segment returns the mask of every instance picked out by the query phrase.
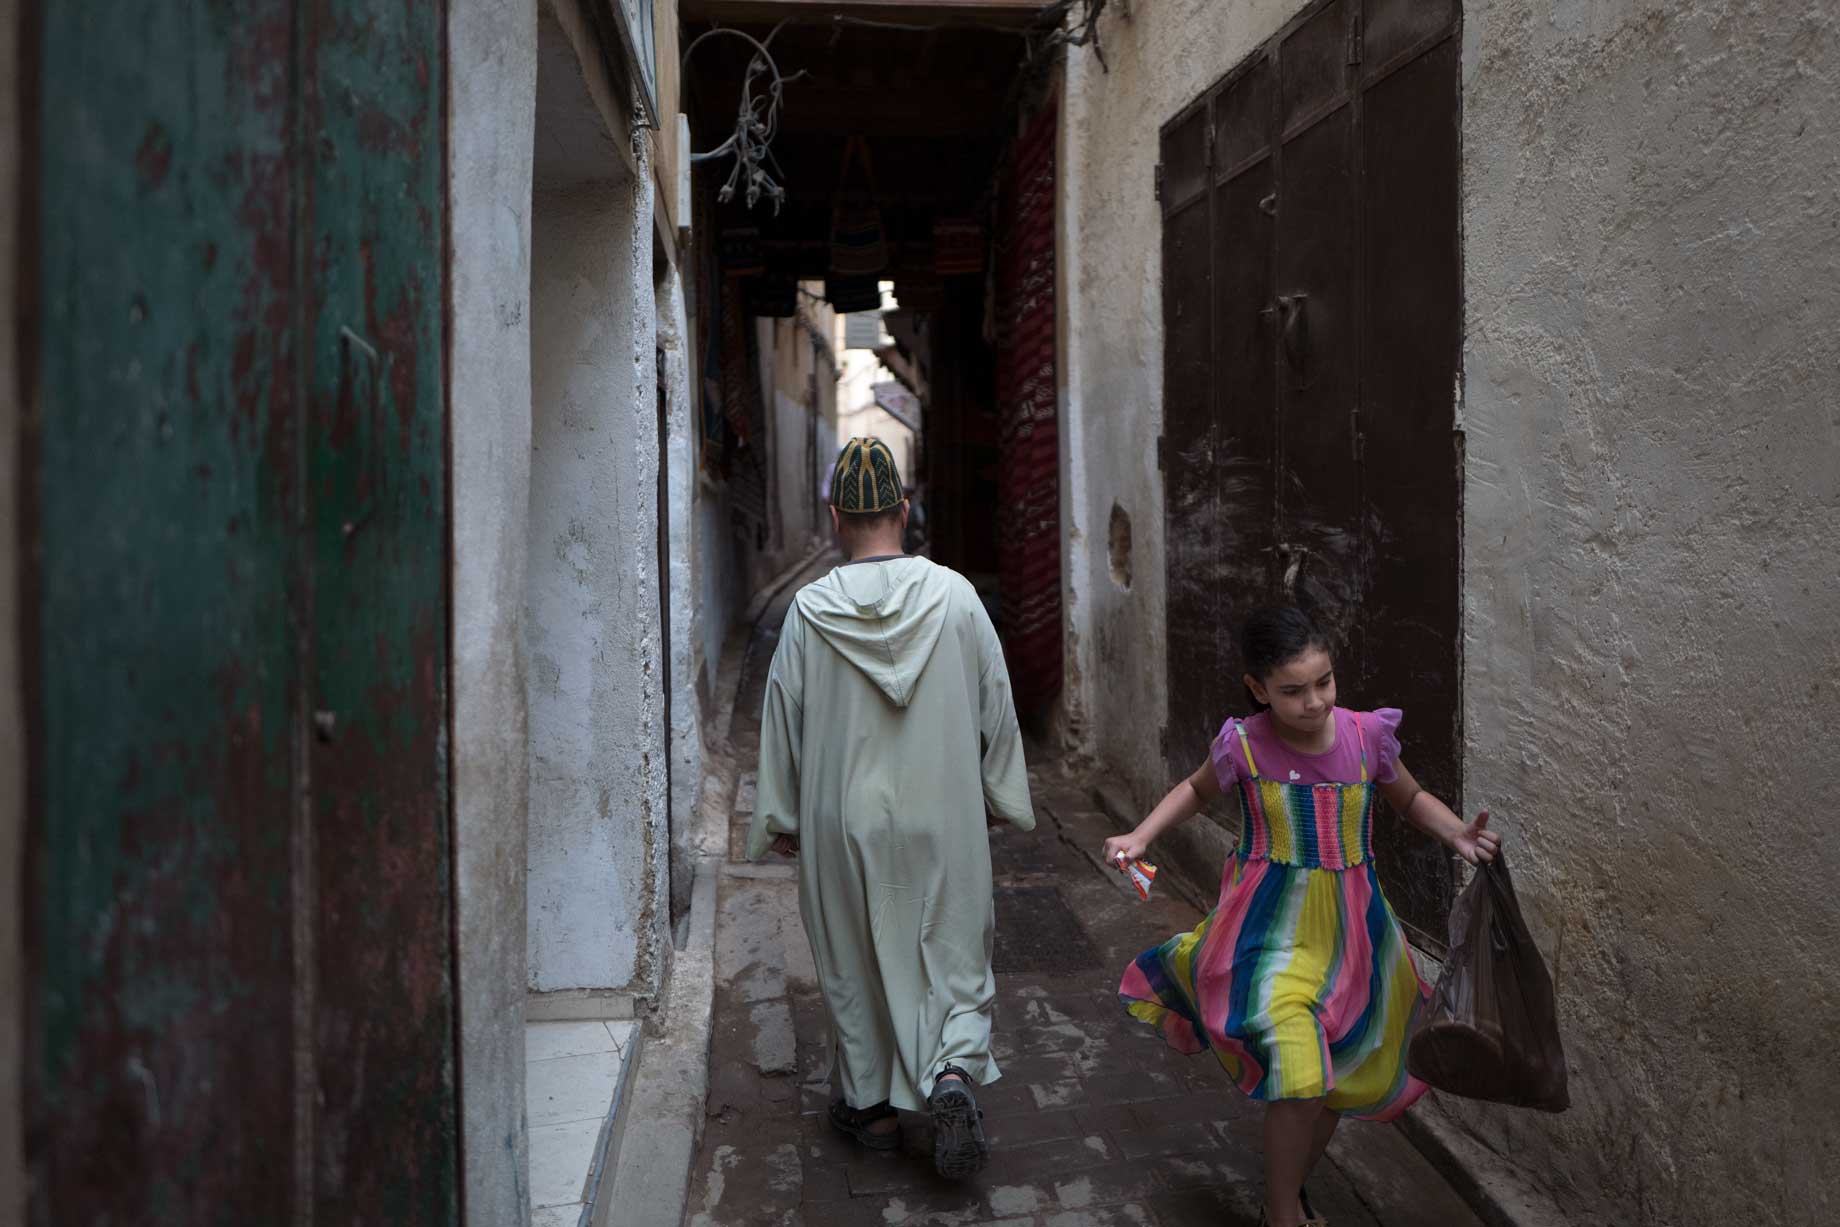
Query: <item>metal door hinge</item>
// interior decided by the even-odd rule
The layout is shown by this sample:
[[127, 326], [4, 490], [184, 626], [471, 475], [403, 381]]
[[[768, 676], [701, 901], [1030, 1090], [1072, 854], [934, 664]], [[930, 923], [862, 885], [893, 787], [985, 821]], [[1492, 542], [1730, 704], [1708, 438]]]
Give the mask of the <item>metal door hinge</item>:
[[1169, 730], [1167, 724], [1159, 727], [1159, 756], [1166, 765], [1169, 759]]
[[1363, 45], [1363, 36], [1362, 15], [1358, 9], [1353, 13], [1348, 45], [1348, 55], [1347, 64], [1356, 65], [1362, 63]]
[[1159, 435], [1156, 441], [1156, 450], [1157, 468], [1159, 473], [1167, 471], [1168, 463], [1168, 439], [1166, 435]]
[[1163, 201], [1164, 189], [1164, 165], [1160, 162], [1154, 167], [1154, 198], [1159, 202]]

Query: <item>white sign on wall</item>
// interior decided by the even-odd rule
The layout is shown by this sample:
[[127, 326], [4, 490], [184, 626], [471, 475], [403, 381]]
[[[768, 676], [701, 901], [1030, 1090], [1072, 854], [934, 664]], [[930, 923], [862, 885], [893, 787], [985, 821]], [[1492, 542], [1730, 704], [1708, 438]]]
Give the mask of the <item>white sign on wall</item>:
[[845, 314], [845, 349], [877, 349], [891, 342], [883, 330], [881, 311], [867, 311]]

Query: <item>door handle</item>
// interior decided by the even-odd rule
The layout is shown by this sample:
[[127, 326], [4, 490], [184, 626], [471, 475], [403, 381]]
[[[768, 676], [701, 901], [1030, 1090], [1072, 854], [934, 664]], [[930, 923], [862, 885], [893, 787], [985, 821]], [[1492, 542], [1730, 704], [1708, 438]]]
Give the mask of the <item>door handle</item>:
[[[352, 405], [354, 436], [368, 451], [361, 464], [366, 471], [368, 497], [363, 505], [341, 524], [341, 535], [348, 542], [370, 521], [385, 498], [384, 486], [387, 478], [387, 468], [383, 454], [384, 425], [380, 394], [384, 361], [376, 348], [349, 326], [340, 326], [340, 397], [343, 404]], [[363, 407], [352, 404], [362, 387], [365, 391]], [[361, 364], [367, 369], [368, 378], [358, 376], [355, 369]]]
[[1278, 556], [1282, 570], [1280, 590], [1288, 598], [1294, 598], [1296, 585], [1305, 559], [1310, 552], [1308, 548], [1290, 543], [1279, 543], [1273, 548]]
[[1308, 336], [1306, 306], [1308, 295], [1303, 293], [1279, 296], [1278, 303], [1281, 314], [1280, 333], [1287, 360], [1293, 369], [1301, 373], [1306, 363]]

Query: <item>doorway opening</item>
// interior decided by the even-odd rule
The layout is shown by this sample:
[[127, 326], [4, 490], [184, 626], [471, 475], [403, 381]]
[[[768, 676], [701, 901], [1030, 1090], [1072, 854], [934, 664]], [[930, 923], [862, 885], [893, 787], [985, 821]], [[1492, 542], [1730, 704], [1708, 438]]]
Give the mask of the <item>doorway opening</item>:
[[[701, 335], [710, 340], [700, 362], [704, 473], [740, 491], [738, 519], [759, 515], [761, 540], [810, 491], [775, 490], [769, 475], [788, 473], [787, 452], [798, 454], [816, 491], [841, 445], [868, 423], [893, 434], [916, 511], [911, 545], [969, 578], [982, 597], [1003, 640], [1019, 712], [1028, 723], [1046, 719], [1060, 693], [1063, 625], [1055, 235], [1058, 79], [1026, 66], [1039, 5], [930, 6], [903, 7], [898, 23], [838, 16], [827, 6], [686, 0], [686, 92], [694, 150], [715, 150], [732, 135], [750, 63], [766, 47], [783, 83], [762, 184], [729, 153], [698, 162], [694, 185], [705, 265], [698, 279]], [[804, 320], [833, 314], [841, 382], [830, 420], [789, 423], [775, 397], [733, 394], [769, 362], [742, 349], [751, 337], [795, 336], [799, 329], [760, 327], [762, 320]], [[750, 182], [762, 189], [750, 208]]]

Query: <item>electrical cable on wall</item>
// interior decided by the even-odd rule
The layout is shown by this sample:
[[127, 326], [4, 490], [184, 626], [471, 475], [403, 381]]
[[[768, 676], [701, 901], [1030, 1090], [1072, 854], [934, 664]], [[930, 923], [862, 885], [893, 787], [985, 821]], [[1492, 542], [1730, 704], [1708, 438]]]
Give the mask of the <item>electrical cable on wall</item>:
[[[1110, 73], [1100, 41], [1098, 22], [1109, 0], [1060, 0], [1050, 11], [1054, 27], [1039, 47], [1031, 46], [1031, 57], [1063, 45], [1077, 47], [1090, 46], [1103, 71]], [[1081, 8], [1081, 17], [1070, 25], [1063, 25], [1064, 17], [1076, 4]]]
[[[947, 29], [974, 29], [1010, 34], [1024, 39], [1028, 45], [1025, 60], [1031, 63], [1060, 46], [1091, 46], [1103, 69], [1109, 72], [1100, 43], [1098, 24], [1109, 0], [1058, 0], [1047, 7], [1028, 29], [971, 20], [958, 20], [930, 23], [903, 22], [835, 14], [828, 19], [833, 28], [833, 47], [845, 26], [907, 32], [930, 33]], [[1067, 15], [1077, 7], [1081, 14], [1070, 26], [1066, 24]], [[1129, 15], [1128, 2], [1124, 10]]]
[[[1106, 66], [1106, 58], [1098, 46], [1098, 20], [1111, 0], [1055, 0], [1025, 29], [974, 20], [947, 20], [943, 22], [893, 22], [874, 17], [851, 17], [839, 12], [826, 19], [832, 27], [832, 47], [847, 25], [863, 29], [896, 29], [910, 33], [936, 33], [942, 29], [980, 29], [1014, 36], [1029, 42], [1029, 62], [1061, 46], [1091, 46], [1101, 66]], [[1069, 29], [1064, 27], [1067, 16], [1077, 6], [1081, 14]], [[1130, 4], [1125, 4], [1124, 13], [1130, 18]]]
[[[729, 203], [740, 189], [750, 210], [765, 196], [772, 201], [776, 215], [785, 199], [785, 189], [775, 176], [785, 177], [769, 146], [778, 131], [784, 86], [808, 74], [802, 71], [789, 78], [782, 76], [767, 46], [787, 23], [782, 21], [763, 41], [735, 28], [719, 27], [705, 32], [690, 43], [681, 57], [686, 67], [692, 54], [704, 41], [721, 34], [743, 39], [756, 49], [744, 72], [735, 131], [715, 149], [690, 155], [693, 165], [732, 154], [736, 160], [717, 197], [721, 203]], [[756, 82], [766, 73], [772, 74], [763, 94], [755, 95]]]
[[[685, 48], [681, 58], [686, 71], [693, 52], [708, 39], [722, 34], [743, 39], [756, 49], [744, 72], [735, 130], [727, 139], [711, 150], [690, 155], [694, 165], [732, 154], [736, 160], [717, 197], [725, 205], [741, 192], [750, 211], [763, 196], [772, 201], [776, 216], [785, 199], [784, 174], [770, 148], [778, 132], [784, 86], [809, 75], [804, 69], [788, 78], [782, 75], [768, 47], [777, 35], [793, 18], [779, 22], [763, 41], [737, 29], [718, 26], [702, 33]], [[984, 25], [978, 28], [1001, 29], [1026, 39], [1025, 65], [1037, 63], [1058, 46], [1090, 46], [1102, 69], [1109, 72], [1099, 40], [1098, 22], [1109, 0], [1057, 0], [1030, 31]], [[908, 31], [931, 31], [942, 27], [834, 15], [831, 20], [837, 38], [845, 25]], [[768, 72], [772, 76], [761, 95], [754, 93], [758, 80]], [[1077, 5], [1081, 16], [1069, 26], [1065, 18]], [[953, 26], [979, 23], [948, 23]]]

